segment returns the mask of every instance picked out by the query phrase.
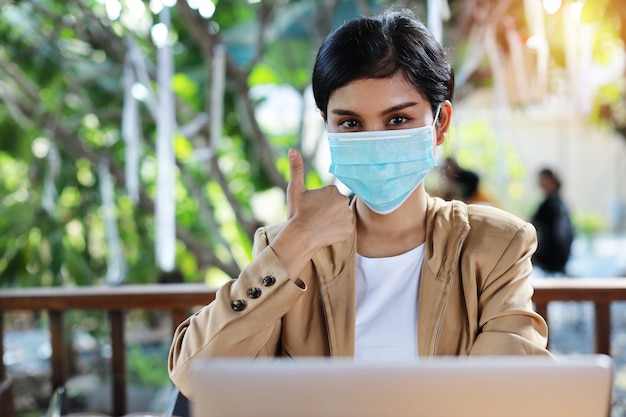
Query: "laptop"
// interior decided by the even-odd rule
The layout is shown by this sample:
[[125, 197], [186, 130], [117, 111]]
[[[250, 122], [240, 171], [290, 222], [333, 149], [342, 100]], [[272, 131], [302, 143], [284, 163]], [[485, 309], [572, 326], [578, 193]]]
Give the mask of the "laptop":
[[194, 389], [192, 399], [192, 417], [529, 417], [609, 417], [610, 411], [613, 376], [613, 359], [604, 355], [557, 356], [557, 360], [536, 356], [458, 358], [452, 357], [406, 362], [357, 362], [347, 359], [308, 358], [304, 359], [227, 359], [197, 360], [193, 366]]

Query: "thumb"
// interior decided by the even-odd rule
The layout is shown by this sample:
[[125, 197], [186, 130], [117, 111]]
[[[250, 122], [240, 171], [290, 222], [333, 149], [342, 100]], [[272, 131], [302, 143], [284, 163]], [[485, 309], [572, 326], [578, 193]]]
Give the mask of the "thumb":
[[304, 192], [306, 189], [304, 181], [304, 170], [302, 157], [300, 153], [295, 149], [290, 149], [288, 155], [290, 167], [290, 177], [287, 192], [289, 200], [291, 200], [297, 196], [297, 194]]

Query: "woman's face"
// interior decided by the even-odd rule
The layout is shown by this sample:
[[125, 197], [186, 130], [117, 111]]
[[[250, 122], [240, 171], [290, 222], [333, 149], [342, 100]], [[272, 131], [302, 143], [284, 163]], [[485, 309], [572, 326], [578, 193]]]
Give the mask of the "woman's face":
[[335, 133], [361, 131], [374, 131], [398, 129], [416, 128], [431, 125], [433, 121], [433, 115], [429, 101], [406, 80], [399, 71], [393, 77], [377, 79], [364, 79], [356, 80], [336, 90], [330, 95], [327, 110], [327, 131]]

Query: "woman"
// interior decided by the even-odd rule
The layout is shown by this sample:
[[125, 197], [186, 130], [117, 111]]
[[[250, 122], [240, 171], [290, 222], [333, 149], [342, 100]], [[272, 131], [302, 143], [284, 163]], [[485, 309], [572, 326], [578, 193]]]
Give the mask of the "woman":
[[214, 301], [181, 324], [175, 333], [169, 360], [170, 376], [183, 393], [190, 393], [189, 367], [194, 357], [325, 356], [365, 359], [399, 359], [453, 355], [546, 354], [547, 324], [531, 307], [532, 288], [527, 280], [532, 268], [530, 259], [537, 243], [533, 226], [496, 208], [432, 199], [424, 189], [423, 178], [435, 164], [434, 147], [443, 144], [452, 116], [453, 73], [442, 48], [424, 26], [408, 11], [350, 20], [331, 33], [320, 48], [312, 76], [315, 100], [326, 122], [332, 160], [331, 171], [357, 195], [350, 201], [333, 186], [310, 190], [305, 189], [302, 158], [296, 150], [289, 150], [290, 180], [287, 192], [289, 213], [287, 222], [257, 230], [252, 261], [237, 278], [220, 288]]

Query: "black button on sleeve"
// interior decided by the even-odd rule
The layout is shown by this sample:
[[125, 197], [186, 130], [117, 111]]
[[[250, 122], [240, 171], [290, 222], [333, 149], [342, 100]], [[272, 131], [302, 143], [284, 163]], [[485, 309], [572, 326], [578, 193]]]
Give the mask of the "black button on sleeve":
[[267, 276], [262, 279], [262, 285], [265, 286], [271, 286], [275, 284], [276, 280], [273, 276]]
[[247, 293], [250, 298], [255, 299], [260, 297], [261, 295], [261, 289], [257, 287], [253, 287], [253, 288], [248, 289]]
[[238, 312], [243, 311], [246, 307], [246, 302], [243, 300], [235, 300], [231, 303], [231, 307], [233, 311]]

